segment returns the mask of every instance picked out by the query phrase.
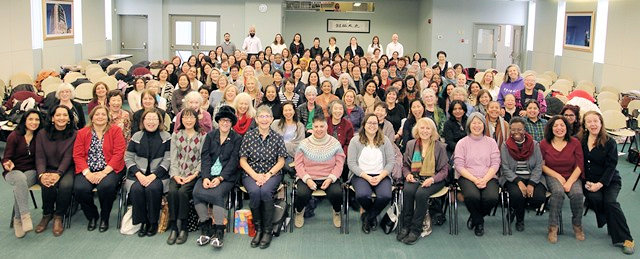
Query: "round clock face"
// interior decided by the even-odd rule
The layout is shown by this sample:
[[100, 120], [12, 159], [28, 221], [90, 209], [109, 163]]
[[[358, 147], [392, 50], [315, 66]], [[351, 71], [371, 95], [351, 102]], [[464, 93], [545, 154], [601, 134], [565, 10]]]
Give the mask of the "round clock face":
[[260, 4], [258, 8], [259, 11], [263, 13], [267, 11], [268, 10], [268, 6], [265, 4]]

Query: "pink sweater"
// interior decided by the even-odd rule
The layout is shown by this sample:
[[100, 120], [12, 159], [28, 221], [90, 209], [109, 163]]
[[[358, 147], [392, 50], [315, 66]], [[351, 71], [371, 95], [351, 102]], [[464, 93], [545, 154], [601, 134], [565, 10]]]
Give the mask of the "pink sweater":
[[[474, 176], [479, 178], [484, 177], [488, 170], [492, 168], [497, 172], [501, 163], [500, 156], [500, 152], [494, 139], [486, 136], [478, 137], [467, 136], [461, 139], [456, 145], [454, 153], [454, 164], [456, 169], [460, 168], [465, 168]], [[456, 178], [460, 177], [460, 173], [456, 170]], [[493, 177], [497, 179], [497, 174]]]
[[339, 142], [331, 136], [325, 135], [324, 139], [317, 139], [313, 136], [308, 137], [301, 142], [295, 155], [295, 163], [296, 175], [305, 182], [309, 179], [318, 180], [330, 179], [334, 182], [341, 176], [345, 159], [345, 155]]

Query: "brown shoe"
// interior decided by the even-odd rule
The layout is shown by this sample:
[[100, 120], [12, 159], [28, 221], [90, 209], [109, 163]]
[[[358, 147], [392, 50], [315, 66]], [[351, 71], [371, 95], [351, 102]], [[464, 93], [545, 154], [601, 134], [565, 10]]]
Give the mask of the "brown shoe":
[[56, 214], [53, 219], [53, 235], [57, 237], [61, 235], [62, 235], [63, 231], [64, 231], [63, 222], [62, 216], [57, 216]]
[[52, 218], [52, 215], [43, 215], [43, 216], [39, 224], [36, 226], [35, 231], [36, 233], [40, 233], [47, 229], [48, 225]]
[[549, 242], [553, 244], [557, 243], [557, 240], [558, 226], [549, 226], [549, 230], [548, 237]]
[[583, 229], [581, 225], [579, 226], [574, 225], [573, 228], [575, 235], [575, 236], [577, 240], [581, 241], [585, 240], [585, 235]]

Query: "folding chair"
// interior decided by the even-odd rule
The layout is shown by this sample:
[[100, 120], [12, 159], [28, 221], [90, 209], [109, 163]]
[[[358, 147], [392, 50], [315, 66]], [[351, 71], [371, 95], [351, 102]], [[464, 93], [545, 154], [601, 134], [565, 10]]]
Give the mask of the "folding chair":
[[[343, 184], [344, 191], [343, 192], [343, 200], [344, 220], [341, 220], [341, 226], [344, 226], [344, 234], [349, 234], [349, 227], [350, 223], [349, 216], [349, 201], [348, 194], [350, 190], [356, 192], [353, 186], [350, 182], [346, 182], [348, 183]], [[391, 204], [396, 203], [400, 209], [398, 215], [398, 224], [396, 228], [396, 232], [402, 227], [400, 217], [401, 219], [401, 211], [403, 206], [402, 201], [403, 203], [402, 195], [403, 197], [403, 187], [402, 183], [394, 183], [392, 186], [392, 199]], [[374, 200], [376, 197], [375, 192], [371, 196]]]
[[[296, 182], [301, 179], [296, 177], [292, 183], [292, 189], [291, 196], [290, 201], [291, 199], [290, 214], [292, 220], [295, 214], [295, 209], [294, 207], [296, 194], [297, 190], [297, 186]], [[345, 207], [344, 198], [345, 194], [344, 193], [346, 189], [342, 188], [342, 193], [343, 201], [341, 205], [340, 214], [341, 223], [340, 226], [340, 234], [344, 234], [344, 227], [345, 225], [343, 221], [344, 215], [346, 210], [348, 210], [348, 207]], [[324, 197], [327, 195], [325, 191], [320, 189], [318, 189], [312, 192], [312, 197]], [[294, 224], [289, 223], [289, 232], [293, 233], [294, 228]]]

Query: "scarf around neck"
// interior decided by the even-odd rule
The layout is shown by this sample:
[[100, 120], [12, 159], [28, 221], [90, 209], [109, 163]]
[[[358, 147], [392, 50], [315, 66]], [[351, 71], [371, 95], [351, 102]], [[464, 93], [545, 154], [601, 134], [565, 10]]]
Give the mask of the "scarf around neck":
[[244, 135], [248, 130], [252, 122], [252, 118], [250, 117], [245, 113], [244, 115], [239, 118], [237, 122], [233, 127], [234, 131], [239, 134], [242, 135]]
[[427, 149], [425, 154], [422, 154], [422, 139], [417, 139], [414, 149], [411, 162], [411, 173], [415, 175], [422, 176], [433, 177], [435, 174], [435, 161], [434, 144], [429, 145]]
[[528, 159], [532, 155], [534, 150], [534, 146], [533, 137], [529, 133], [525, 133], [525, 138], [524, 142], [520, 148], [512, 137], [509, 137], [506, 142], [506, 144], [509, 154], [517, 161], [524, 161]]

